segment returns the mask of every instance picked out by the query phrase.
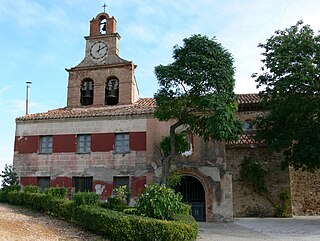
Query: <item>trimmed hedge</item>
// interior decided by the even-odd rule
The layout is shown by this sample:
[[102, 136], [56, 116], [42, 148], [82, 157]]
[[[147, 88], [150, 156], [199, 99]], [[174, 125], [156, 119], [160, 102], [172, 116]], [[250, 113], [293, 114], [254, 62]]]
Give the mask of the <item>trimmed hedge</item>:
[[95, 205], [75, 205], [74, 201], [64, 199], [60, 199], [41, 193], [29, 193], [14, 191], [8, 193], [7, 201], [11, 204], [25, 206], [40, 211], [42, 211], [57, 217], [80, 224], [82, 227], [104, 236], [113, 240], [140, 240], [165, 241], [196, 240], [199, 228], [197, 223], [191, 215], [175, 215], [173, 221], [160, 220], [146, 217], [124, 214], [124, 213], [106, 209]]
[[121, 212], [111, 210], [107, 210], [100, 207], [95, 207], [85, 205], [87, 206], [80, 206], [75, 215], [76, 222], [87, 229], [98, 233], [110, 238], [113, 240], [147, 240], [171, 241], [190, 240], [196, 240], [198, 233], [198, 225], [192, 216], [182, 215], [176, 215], [176, 221], [172, 221], [160, 220], [146, 217], [131, 215], [127, 215]]

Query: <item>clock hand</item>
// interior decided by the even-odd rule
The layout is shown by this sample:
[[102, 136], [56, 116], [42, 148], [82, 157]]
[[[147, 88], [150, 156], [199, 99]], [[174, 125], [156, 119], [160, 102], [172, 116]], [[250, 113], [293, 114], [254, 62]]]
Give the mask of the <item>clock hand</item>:
[[99, 47], [97, 51], [95, 52], [99, 53], [101, 49], [101, 48], [100, 44], [98, 47]]
[[99, 52], [105, 48], [106, 48], [106, 46], [100, 47], [99, 45], [99, 48], [97, 52]]

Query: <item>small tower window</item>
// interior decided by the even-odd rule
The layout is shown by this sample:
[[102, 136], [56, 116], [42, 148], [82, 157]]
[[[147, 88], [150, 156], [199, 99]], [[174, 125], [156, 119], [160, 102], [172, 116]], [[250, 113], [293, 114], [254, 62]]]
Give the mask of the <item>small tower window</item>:
[[84, 80], [81, 86], [81, 104], [86, 106], [87, 105], [91, 105], [93, 104], [94, 88], [93, 80], [89, 79], [85, 80]]
[[118, 104], [119, 100], [119, 83], [118, 79], [114, 78], [112, 78], [107, 82], [105, 92], [105, 104], [108, 105], [114, 105]]
[[246, 130], [253, 130], [253, 122], [250, 120], [246, 120], [243, 124], [243, 129]]

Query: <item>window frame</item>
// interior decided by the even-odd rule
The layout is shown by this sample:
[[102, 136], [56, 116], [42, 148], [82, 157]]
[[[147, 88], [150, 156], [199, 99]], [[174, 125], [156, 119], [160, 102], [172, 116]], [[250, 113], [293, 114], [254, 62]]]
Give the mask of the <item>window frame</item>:
[[[118, 154], [123, 154], [130, 153], [130, 133], [115, 133], [115, 145], [114, 152]], [[120, 142], [120, 146], [119, 144]]]
[[125, 186], [123, 185], [117, 185], [120, 179], [121, 181], [125, 180], [125, 182], [127, 181], [127, 183], [125, 183], [126, 189], [127, 193], [130, 194], [131, 192], [131, 180], [130, 176], [113, 176], [113, 195], [117, 195], [116, 191], [115, 190], [115, 189], [120, 187], [121, 186]]
[[[91, 134], [80, 134], [78, 135], [77, 136], [77, 153], [80, 154], [87, 154], [91, 153], [92, 142], [92, 138]], [[83, 138], [84, 138], [84, 140], [80, 140]], [[83, 147], [82, 145], [83, 142]]]
[[40, 143], [39, 150], [39, 154], [52, 154], [53, 152], [53, 136], [51, 135], [43, 135], [45, 136], [40, 136]]
[[[39, 190], [43, 191], [48, 188], [50, 188], [51, 184], [51, 177], [49, 176], [38, 176], [37, 179], [37, 186], [41, 189]], [[48, 186], [40, 186], [42, 185], [39, 185], [44, 183], [48, 183]], [[49, 182], [46, 182], [47, 181]]]
[[[75, 192], [92, 192], [93, 190], [93, 176], [73, 176], [72, 179], [74, 189], [75, 187]], [[89, 189], [85, 188], [88, 187], [89, 187]], [[87, 185], [90, 184], [92, 185]]]

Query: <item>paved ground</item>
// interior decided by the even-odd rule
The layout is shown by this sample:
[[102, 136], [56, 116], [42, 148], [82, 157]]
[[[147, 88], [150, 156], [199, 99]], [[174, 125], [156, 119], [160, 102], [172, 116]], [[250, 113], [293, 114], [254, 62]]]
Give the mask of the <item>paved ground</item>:
[[199, 241], [237, 241], [252, 240], [258, 241], [262, 240], [301, 241], [320, 241], [320, 216], [315, 217], [298, 217], [285, 219], [273, 218], [244, 218], [236, 219], [231, 223], [200, 223], [200, 234]]
[[[236, 219], [230, 223], [200, 223], [200, 235], [197, 241], [259, 241], [263, 240], [304, 241], [320, 241], [320, 216], [316, 217], [299, 217], [287, 219], [261, 218], [246, 218]], [[44, 240], [48, 241], [55, 240], [78, 240], [101, 241], [106, 240], [103, 237], [84, 231], [76, 225], [45, 215], [41, 213], [19, 207], [4, 204], [0, 204], [0, 241], [23, 240]]]

